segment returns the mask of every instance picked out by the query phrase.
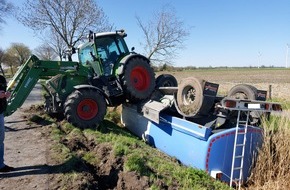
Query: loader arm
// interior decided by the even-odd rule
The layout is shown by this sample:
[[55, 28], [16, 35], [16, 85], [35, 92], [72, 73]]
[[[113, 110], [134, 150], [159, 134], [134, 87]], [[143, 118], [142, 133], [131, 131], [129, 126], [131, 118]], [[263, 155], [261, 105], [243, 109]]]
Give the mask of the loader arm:
[[39, 79], [45, 78], [59, 74], [65, 73], [67, 72], [78, 71], [79, 67], [78, 62], [66, 61], [65, 62], [59, 61], [44, 61], [40, 60], [33, 54], [18, 70], [14, 76], [9, 82], [7, 86], [7, 91], [11, 91], [11, 97], [7, 100], [8, 104], [5, 112], [5, 116], [11, 115], [13, 113], [17, 110], [17, 108], [21, 107], [28, 96], [32, 90], [35, 86]]

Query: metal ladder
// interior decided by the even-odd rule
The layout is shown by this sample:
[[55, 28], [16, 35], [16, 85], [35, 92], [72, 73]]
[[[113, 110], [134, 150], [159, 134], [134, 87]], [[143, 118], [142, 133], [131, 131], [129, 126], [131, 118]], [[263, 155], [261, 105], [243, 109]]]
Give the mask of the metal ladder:
[[[230, 187], [232, 187], [234, 182], [238, 188], [239, 190], [242, 184], [243, 172], [244, 157], [245, 151], [245, 147], [246, 145], [248, 124], [250, 112], [249, 110], [238, 110], [238, 114], [237, 119], [235, 134], [234, 145], [232, 161], [231, 173], [230, 180]], [[234, 175], [235, 172], [239, 172], [239, 178], [235, 179], [233, 179]], [[241, 118], [243, 114], [244, 112], [246, 115], [246, 120], [243, 120], [243, 118]], [[237, 148], [242, 150], [238, 151], [242, 153], [238, 155], [237, 154]], [[241, 128], [240, 125], [244, 125], [244, 128]], [[242, 139], [242, 144], [241, 142]]]
[[[268, 102], [255, 100], [241, 99], [225, 98], [221, 100], [221, 105], [217, 107], [231, 111], [237, 111], [238, 114], [236, 122], [235, 134], [233, 150], [232, 162], [230, 178], [230, 188], [234, 185], [240, 190], [242, 184], [244, 160], [246, 143], [247, 139], [247, 133], [249, 122], [249, 116], [252, 111], [262, 112], [266, 113], [266, 112], [270, 113], [272, 111], [276, 111], [281, 112], [282, 110], [281, 105], [277, 103], [273, 102]], [[237, 172], [239, 173], [238, 178], [234, 179], [234, 177]], [[244, 127], [240, 127], [242, 124]], [[239, 155], [236, 154], [239, 153]]]

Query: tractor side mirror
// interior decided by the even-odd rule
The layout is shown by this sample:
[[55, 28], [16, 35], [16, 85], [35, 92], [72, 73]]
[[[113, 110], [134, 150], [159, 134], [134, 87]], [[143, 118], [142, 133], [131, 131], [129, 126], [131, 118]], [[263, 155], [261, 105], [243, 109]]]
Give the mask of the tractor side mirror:
[[71, 49], [71, 54], [75, 54], [76, 53], [76, 49], [77, 48], [73, 47]]
[[90, 42], [94, 41], [94, 35], [93, 31], [90, 30], [89, 33], [88, 37], [89, 41]]
[[133, 53], [135, 49], [135, 47], [132, 47], [131, 50]]

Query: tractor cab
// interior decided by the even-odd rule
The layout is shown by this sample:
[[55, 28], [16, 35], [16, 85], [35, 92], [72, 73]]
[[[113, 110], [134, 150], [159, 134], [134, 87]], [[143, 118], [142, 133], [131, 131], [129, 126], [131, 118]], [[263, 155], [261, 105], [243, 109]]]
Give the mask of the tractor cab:
[[114, 75], [114, 69], [118, 66], [117, 62], [122, 58], [130, 53], [124, 39], [127, 35], [123, 30], [121, 31], [101, 33], [90, 33], [89, 38], [89, 42], [84, 44], [79, 47], [79, 59], [82, 65], [91, 65], [97, 75], [103, 75], [107, 76]]

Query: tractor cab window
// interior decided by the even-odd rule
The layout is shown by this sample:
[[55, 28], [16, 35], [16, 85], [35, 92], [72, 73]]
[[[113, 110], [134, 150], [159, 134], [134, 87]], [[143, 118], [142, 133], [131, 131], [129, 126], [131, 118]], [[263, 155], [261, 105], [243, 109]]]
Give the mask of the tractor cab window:
[[93, 62], [94, 60], [94, 56], [95, 56], [93, 44], [92, 45], [91, 43], [86, 46], [85, 46], [79, 50], [79, 60], [82, 64], [83, 65], [87, 65]]
[[90, 42], [89, 43], [82, 45], [79, 49], [79, 60], [83, 66], [89, 66], [93, 69], [95, 74], [98, 75], [102, 75], [102, 68], [100, 67], [100, 63], [97, 57], [94, 46], [94, 43]]
[[113, 70], [114, 65], [119, 58], [123, 55], [127, 54], [128, 53], [128, 49], [124, 41], [121, 37], [117, 36], [106, 36], [104, 37], [100, 37], [96, 39], [97, 53], [100, 58], [103, 65], [104, 74], [107, 75], [111, 75]]
[[124, 55], [129, 53], [128, 47], [127, 46], [123, 38], [119, 37], [116, 38], [116, 43], [117, 43], [120, 51], [121, 52], [119, 53]]

